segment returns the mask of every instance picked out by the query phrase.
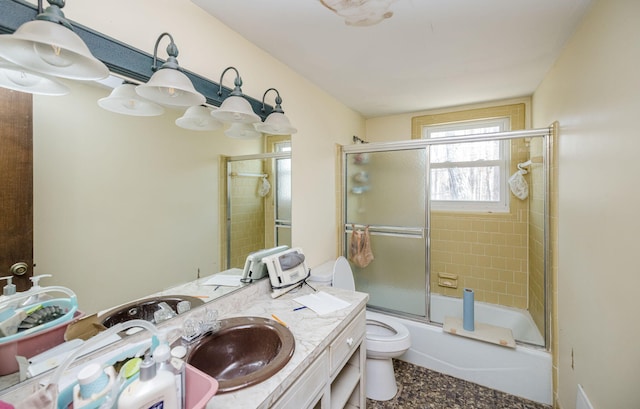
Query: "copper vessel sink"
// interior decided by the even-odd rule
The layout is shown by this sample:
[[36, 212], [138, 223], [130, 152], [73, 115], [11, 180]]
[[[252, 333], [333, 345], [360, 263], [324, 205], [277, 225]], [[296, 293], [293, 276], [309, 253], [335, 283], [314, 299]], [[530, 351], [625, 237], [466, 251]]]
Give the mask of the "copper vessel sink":
[[187, 358], [187, 362], [216, 379], [219, 384], [218, 393], [230, 392], [259, 383], [269, 378], [285, 366], [293, 354], [295, 347], [295, 340], [290, 330], [282, 325], [270, 319], [259, 317], [238, 317], [220, 320], [220, 330], [204, 337], [191, 347]]
[[128, 321], [134, 319], [140, 319], [155, 323], [154, 316], [154, 312], [158, 310], [158, 304], [165, 301], [175, 312], [177, 309], [177, 304], [182, 301], [189, 301], [191, 304], [191, 308], [204, 304], [203, 300], [199, 298], [183, 295], [167, 295], [147, 298], [131, 302], [108, 311], [100, 318], [100, 323], [108, 328], [113, 326], [119, 323]]

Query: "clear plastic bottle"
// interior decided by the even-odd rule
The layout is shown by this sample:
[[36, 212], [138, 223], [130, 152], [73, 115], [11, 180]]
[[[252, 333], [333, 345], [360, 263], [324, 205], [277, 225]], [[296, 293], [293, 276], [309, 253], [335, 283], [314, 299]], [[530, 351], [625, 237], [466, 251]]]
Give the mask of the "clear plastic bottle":
[[154, 359], [148, 354], [140, 365], [140, 374], [138, 379], [134, 381], [123, 390], [118, 400], [118, 409], [150, 409], [154, 408], [173, 409], [180, 409], [175, 383], [175, 379], [173, 374], [165, 370], [157, 371]]

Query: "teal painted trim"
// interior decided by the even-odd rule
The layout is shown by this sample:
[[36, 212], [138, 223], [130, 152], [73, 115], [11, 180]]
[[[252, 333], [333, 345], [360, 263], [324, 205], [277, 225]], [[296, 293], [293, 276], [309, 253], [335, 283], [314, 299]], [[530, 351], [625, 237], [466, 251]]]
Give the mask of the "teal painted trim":
[[[69, 20], [75, 31], [85, 42], [95, 57], [102, 61], [112, 73], [120, 75], [142, 83], [147, 82], [153, 73], [151, 68], [153, 63], [153, 56], [136, 48]], [[26, 22], [34, 19], [37, 13], [37, 7], [21, 0], [0, 0], [0, 33], [5, 34], [13, 33], [19, 26]], [[207, 78], [188, 70], [182, 69], [192, 82], [195, 88], [206, 97], [208, 104], [219, 107], [224, 99], [231, 93], [232, 89], [222, 86], [222, 96], [218, 96], [219, 84]], [[264, 120], [273, 110], [273, 106], [265, 105], [265, 112], [262, 111], [262, 102], [245, 94], [255, 113]], [[158, 60], [160, 65], [164, 60]]]

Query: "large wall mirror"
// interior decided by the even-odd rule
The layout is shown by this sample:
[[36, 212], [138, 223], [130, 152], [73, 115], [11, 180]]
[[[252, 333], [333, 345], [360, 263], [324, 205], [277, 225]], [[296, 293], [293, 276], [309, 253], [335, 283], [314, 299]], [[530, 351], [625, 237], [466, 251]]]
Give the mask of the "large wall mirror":
[[[219, 241], [226, 222], [220, 220], [220, 194], [225, 195], [221, 181], [228, 176], [221, 171], [221, 158], [261, 154], [266, 147], [265, 137], [253, 140], [232, 139], [224, 135], [223, 130], [210, 132], [188, 131], [175, 126], [175, 121], [184, 111], [167, 109], [161, 117], [129, 117], [100, 109], [97, 100], [108, 95], [111, 89], [96, 83], [68, 83], [72, 93], [62, 97], [33, 96], [33, 244], [34, 274], [53, 274], [41, 281], [41, 286], [60, 285], [72, 289], [77, 295], [80, 309], [87, 315], [227, 269], [221, 260], [222, 245]], [[0, 377], [0, 387], [5, 388], [19, 380], [16, 374]], [[16, 187], [14, 182], [3, 176], [2, 184]], [[244, 248], [244, 255], [259, 248]], [[257, 190], [259, 178], [252, 180]]]

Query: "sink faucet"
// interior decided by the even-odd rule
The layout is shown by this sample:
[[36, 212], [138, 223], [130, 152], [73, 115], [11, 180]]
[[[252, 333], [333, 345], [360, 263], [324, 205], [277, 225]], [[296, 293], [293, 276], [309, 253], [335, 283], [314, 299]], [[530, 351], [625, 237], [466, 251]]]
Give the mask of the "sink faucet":
[[158, 305], [158, 309], [154, 313], [154, 322], [156, 325], [160, 323], [176, 316], [176, 312], [165, 302], [160, 302]]
[[217, 311], [213, 309], [205, 307], [203, 312], [193, 317], [187, 318], [183, 323], [182, 330], [182, 338], [185, 343], [190, 344], [196, 341], [206, 335], [218, 331], [220, 328], [220, 324]]

